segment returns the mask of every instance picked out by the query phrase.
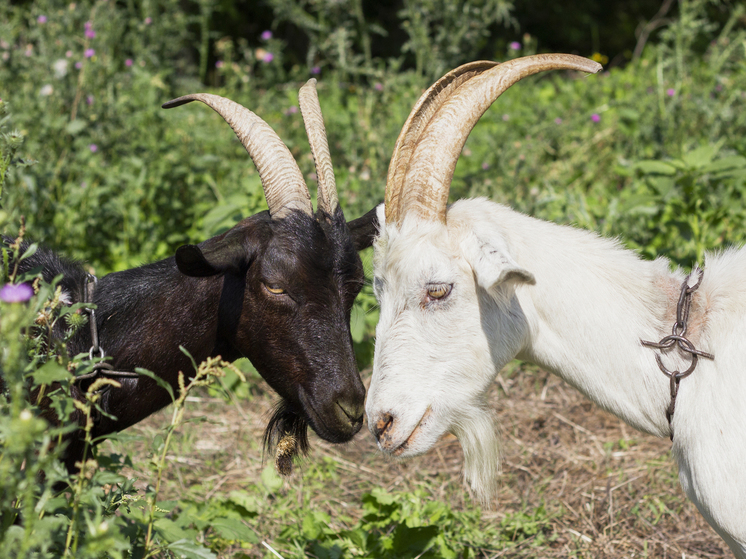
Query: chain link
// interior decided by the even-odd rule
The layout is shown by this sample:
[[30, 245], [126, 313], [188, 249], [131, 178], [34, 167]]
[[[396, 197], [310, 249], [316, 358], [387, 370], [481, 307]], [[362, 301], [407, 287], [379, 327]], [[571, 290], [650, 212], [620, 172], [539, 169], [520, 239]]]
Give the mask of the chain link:
[[[672, 330], [672, 334], [663, 338], [658, 342], [653, 342], [641, 340], [643, 346], [665, 350], [672, 348], [675, 344], [681, 350], [690, 355], [692, 361], [685, 371], [670, 370], [663, 364], [660, 353], [655, 354], [656, 361], [660, 369], [670, 380], [670, 392], [671, 400], [666, 412], [666, 418], [669, 424], [670, 432], [670, 439], [673, 440], [673, 433], [672, 422], [680, 381], [691, 374], [696, 368], [699, 356], [713, 361], [715, 355], [696, 349], [692, 342], [685, 337], [687, 330], [690, 307], [694, 292], [698, 289], [702, 282], [704, 271], [697, 266], [683, 282], [677, 306], [677, 318]], [[689, 280], [697, 273], [697, 282], [690, 287]]]

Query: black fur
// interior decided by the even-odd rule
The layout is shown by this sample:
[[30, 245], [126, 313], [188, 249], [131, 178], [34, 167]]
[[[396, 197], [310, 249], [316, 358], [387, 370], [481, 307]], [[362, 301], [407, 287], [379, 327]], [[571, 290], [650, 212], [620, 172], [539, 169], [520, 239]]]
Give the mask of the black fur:
[[[100, 344], [116, 370], [133, 371], [138, 367], [149, 369], [178, 389], [178, 371], [191, 372], [191, 362], [178, 348], [184, 346], [197, 362], [218, 354], [229, 362], [245, 355], [282, 399], [267, 427], [264, 440], [270, 447], [282, 434], [294, 434], [302, 451], [308, 448], [306, 428], [309, 424], [321, 437], [332, 442], [346, 442], [361, 428], [365, 393], [356, 368], [349, 325], [351, 307], [365, 280], [357, 251], [371, 245], [375, 228], [375, 211], [355, 221], [352, 233], [339, 208], [333, 216], [321, 213], [314, 218], [296, 211], [283, 219], [273, 220], [266, 211], [246, 219], [227, 232], [197, 245], [182, 246], [172, 258], [99, 278], [93, 299]], [[170, 396], [149, 377], [117, 378], [123, 387], [104, 391], [100, 402], [103, 409], [118, 419], [100, 418], [92, 436], [97, 437], [126, 428], [170, 403]], [[61, 285], [73, 302], [82, 302], [87, 274], [81, 265], [40, 248], [34, 256], [19, 263], [23, 271], [40, 267], [45, 281], [63, 274]], [[89, 328], [82, 328], [68, 344], [69, 355], [88, 351], [92, 343]], [[82, 440], [79, 432], [70, 437], [65, 463], [71, 471], [83, 452]], [[266, 286], [285, 289], [281, 295], [271, 293]]]

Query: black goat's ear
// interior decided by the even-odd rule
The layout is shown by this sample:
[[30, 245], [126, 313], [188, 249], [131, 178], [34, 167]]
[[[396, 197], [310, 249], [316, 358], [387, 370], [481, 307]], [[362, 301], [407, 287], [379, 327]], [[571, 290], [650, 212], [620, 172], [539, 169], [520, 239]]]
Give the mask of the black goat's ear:
[[196, 245], [185, 245], [178, 248], [175, 254], [175, 258], [178, 269], [186, 275], [194, 277], [204, 277], [216, 275], [232, 271], [239, 272], [243, 269], [249, 258], [245, 246], [236, 239], [227, 238], [220, 241], [202, 243], [202, 246]]
[[362, 216], [346, 223], [350, 231], [355, 249], [359, 251], [364, 249], [370, 247], [378, 234], [379, 225], [378, 210], [379, 206], [384, 206], [380, 204]]

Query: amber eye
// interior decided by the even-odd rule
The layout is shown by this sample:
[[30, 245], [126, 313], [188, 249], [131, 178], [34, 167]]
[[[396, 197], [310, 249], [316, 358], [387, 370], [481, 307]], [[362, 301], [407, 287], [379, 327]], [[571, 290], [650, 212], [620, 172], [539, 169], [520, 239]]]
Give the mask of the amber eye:
[[266, 284], [264, 284], [264, 287], [271, 293], [277, 295], [283, 294], [286, 292], [283, 288]]
[[430, 299], [437, 300], [445, 298], [451, 292], [452, 286], [451, 284], [431, 284], [427, 286], [427, 294]]

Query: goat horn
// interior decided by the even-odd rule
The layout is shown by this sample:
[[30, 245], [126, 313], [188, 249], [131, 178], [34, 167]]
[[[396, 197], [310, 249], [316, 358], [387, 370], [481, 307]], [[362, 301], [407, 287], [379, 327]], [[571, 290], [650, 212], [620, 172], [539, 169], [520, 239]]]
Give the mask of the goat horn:
[[336, 211], [338, 204], [338, 198], [333, 168], [324, 124], [316, 88], [316, 79], [312, 78], [299, 90], [299, 103], [315, 164], [318, 184], [318, 209], [322, 210], [331, 216]]
[[388, 171], [385, 200], [386, 222], [399, 222], [400, 199], [407, 168], [411, 159], [413, 150], [432, 117], [456, 89], [475, 76], [496, 66], [499, 63], [487, 61], [478, 61], [463, 65], [447, 73], [428, 89], [420, 98], [412, 110], [400, 133], [395, 146]]
[[400, 224], [405, 214], [413, 210], [421, 219], [445, 222], [449, 190], [457, 160], [472, 129], [490, 105], [513, 84], [526, 77], [542, 71], [554, 69], [565, 69], [596, 73], [603, 68], [600, 64], [582, 57], [564, 54], [542, 54], [515, 59], [482, 71], [457, 84], [426, 124], [411, 149], [412, 154], [407, 165], [402, 183], [407, 185], [407, 189], [400, 189], [397, 210], [392, 214], [396, 222]]
[[237, 103], [217, 95], [201, 93], [183, 96], [165, 103], [161, 106], [167, 109], [179, 106], [196, 100], [204, 103], [220, 114], [231, 127], [252, 159], [259, 173], [268, 205], [272, 219], [285, 217], [293, 210], [299, 210], [309, 215], [313, 213], [310, 196], [299, 167], [289, 150], [272, 128], [254, 113]]

